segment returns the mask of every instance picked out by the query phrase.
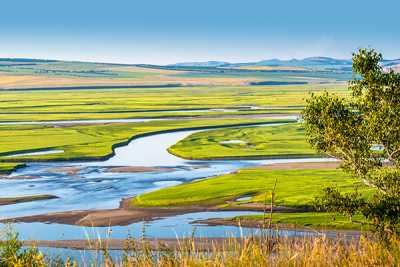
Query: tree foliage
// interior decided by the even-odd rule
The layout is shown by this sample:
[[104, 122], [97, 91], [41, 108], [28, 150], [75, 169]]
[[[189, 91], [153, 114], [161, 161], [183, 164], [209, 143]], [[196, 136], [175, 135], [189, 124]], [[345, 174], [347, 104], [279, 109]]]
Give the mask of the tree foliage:
[[7, 231], [5, 235], [5, 239], [0, 241], [0, 267], [23, 267], [27, 266], [38, 267], [45, 267], [46, 265], [43, 254], [36, 248], [34, 247], [23, 249], [23, 244], [18, 238], [18, 234], [12, 231]]
[[399, 230], [400, 216], [400, 80], [400, 75], [392, 70], [385, 70], [380, 64], [383, 58], [381, 54], [372, 49], [361, 49], [353, 55], [353, 68], [354, 78], [349, 83], [350, 97], [342, 97], [325, 92], [323, 95], [313, 95], [307, 102], [303, 115], [307, 137], [312, 146], [318, 150], [341, 160], [344, 169], [370, 186], [377, 188], [377, 194], [370, 200], [350, 201], [349, 196], [342, 195], [335, 189], [325, 189], [325, 197], [321, 198], [328, 208], [350, 215], [354, 212], [361, 211], [375, 226], [382, 235], [392, 234]]

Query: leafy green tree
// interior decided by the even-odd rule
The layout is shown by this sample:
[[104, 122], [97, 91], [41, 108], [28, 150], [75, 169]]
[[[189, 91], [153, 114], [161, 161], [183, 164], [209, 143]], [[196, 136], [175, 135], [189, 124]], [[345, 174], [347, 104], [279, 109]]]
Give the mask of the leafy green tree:
[[327, 209], [337, 211], [351, 216], [356, 212], [362, 212], [366, 218], [372, 222], [378, 232], [384, 237], [394, 234], [399, 231], [400, 219], [400, 75], [391, 70], [385, 70], [380, 63], [383, 58], [381, 54], [372, 49], [361, 49], [353, 55], [353, 67], [354, 79], [348, 84], [352, 94], [348, 97], [343, 97], [325, 92], [323, 95], [313, 95], [307, 102], [303, 115], [307, 138], [311, 145], [319, 151], [340, 159], [344, 169], [368, 185], [376, 188], [377, 192], [372, 199], [361, 200], [357, 194], [352, 197], [343, 195], [333, 188], [325, 189], [325, 193], [319, 202], [326, 205]]

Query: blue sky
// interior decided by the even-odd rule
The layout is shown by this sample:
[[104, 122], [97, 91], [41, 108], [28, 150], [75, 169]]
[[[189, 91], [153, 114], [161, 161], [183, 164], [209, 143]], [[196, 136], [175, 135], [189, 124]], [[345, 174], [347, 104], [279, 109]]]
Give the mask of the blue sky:
[[397, 16], [400, 9], [400, 0], [373, 1], [350, 0], [320, 1], [312, 0], [241, 0], [145, 0], [141, 1], [131, 0], [3, 0], [1, 4], [0, 27], [0, 57], [28, 57], [108, 62], [165, 64], [184, 61], [223, 60], [233, 62], [251, 61], [272, 58], [301, 58], [311, 56], [329, 56], [343, 58], [349, 58], [354, 50], [360, 47], [374, 47], [383, 53], [386, 58], [400, 58], [400, 21]]

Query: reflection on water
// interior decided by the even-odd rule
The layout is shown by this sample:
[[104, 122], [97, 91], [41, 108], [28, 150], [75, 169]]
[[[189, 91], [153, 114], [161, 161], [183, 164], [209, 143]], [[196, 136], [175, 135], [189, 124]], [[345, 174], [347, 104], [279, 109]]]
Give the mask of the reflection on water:
[[[152, 238], [181, 238], [194, 236], [197, 237], [208, 237], [212, 238], [223, 237], [233, 237], [255, 235], [260, 233], [260, 229], [250, 228], [240, 228], [232, 226], [207, 226], [199, 223], [193, 224], [193, 221], [215, 218], [233, 217], [243, 215], [262, 214], [258, 212], [238, 211], [224, 212], [202, 212], [192, 213], [159, 219], [154, 221], [133, 223], [133, 224], [126, 226], [100, 227], [88, 227], [69, 225], [37, 223], [18, 223], [13, 226], [20, 234], [20, 238], [24, 240], [58, 240], [95, 239], [99, 238], [104, 239], [110, 238], [123, 239], [129, 235], [134, 238], [139, 238], [143, 237]], [[280, 230], [280, 233], [288, 236], [311, 234], [307, 231]]]
[[16, 153], [11, 155], [5, 156], [3, 157], [7, 158], [14, 157], [25, 156], [29, 156], [44, 155], [51, 154], [64, 153], [64, 150], [56, 150], [48, 149], [50, 150], [45, 150], [37, 152], [23, 153]]
[[143, 138], [133, 139], [128, 145], [121, 147], [115, 149], [115, 155], [107, 161], [89, 164], [89, 165], [112, 166], [168, 166], [191, 165], [188, 161], [170, 154], [167, 150], [169, 147], [188, 136], [199, 131], [194, 130], [190, 131], [182, 131], [162, 134], [154, 135]]

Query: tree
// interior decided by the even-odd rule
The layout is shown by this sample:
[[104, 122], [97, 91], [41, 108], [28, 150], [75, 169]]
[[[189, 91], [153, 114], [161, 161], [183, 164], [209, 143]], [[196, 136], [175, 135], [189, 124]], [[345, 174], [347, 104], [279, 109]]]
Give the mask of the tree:
[[[372, 199], [350, 201], [349, 197], [342, 195], [335, 189], [325, 189], [325, 194], [322, 200], [332, 210], [344, 213], [360, 212], [374, 224], [376, 230], [384, 237], [394, 234], [399, 230], [400, 222], [400, 75], [392, 70], [384, 70], [380, 63], [383, 58], [381, 54], [372, 49], [361, 49], [353, 55], [353, 68], [354, 78], [349, 83], [350, 97], [343, 97], [325, 92], [323, 95], [311, 95], [303, 112], [303, 116], [307, 138], [311, 145], [318, 150], [341, 160], [343, 169], [361, 180], [368, 185], [376, 188], [377, 192]], [[338, 201], [339, 199], [348, 201]]]

